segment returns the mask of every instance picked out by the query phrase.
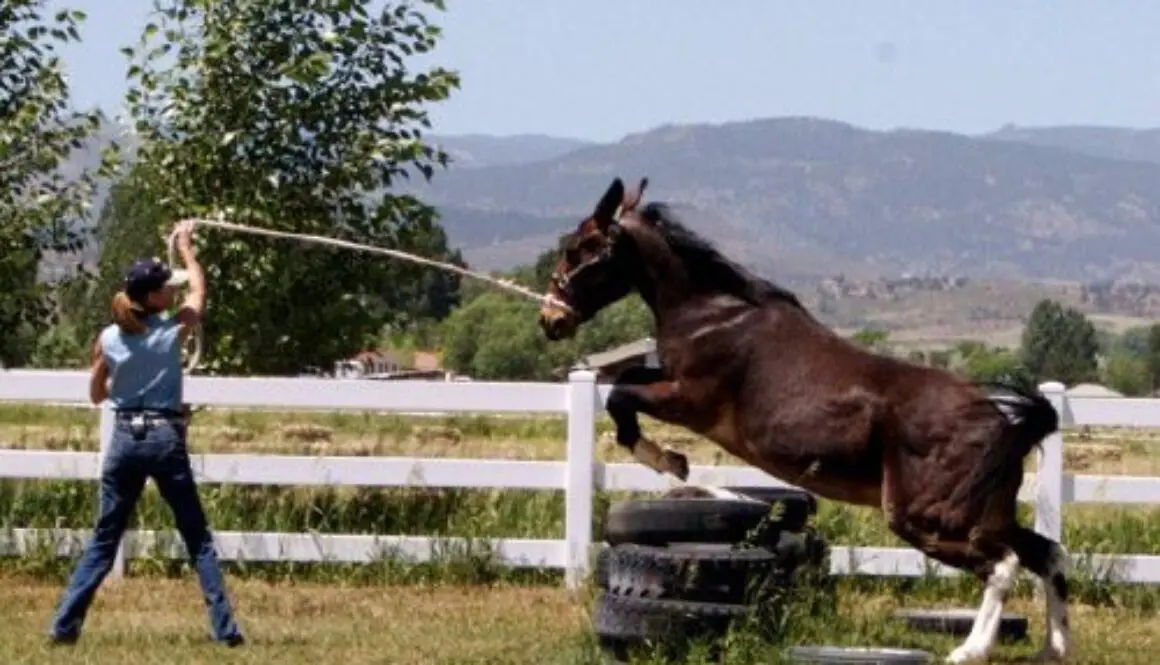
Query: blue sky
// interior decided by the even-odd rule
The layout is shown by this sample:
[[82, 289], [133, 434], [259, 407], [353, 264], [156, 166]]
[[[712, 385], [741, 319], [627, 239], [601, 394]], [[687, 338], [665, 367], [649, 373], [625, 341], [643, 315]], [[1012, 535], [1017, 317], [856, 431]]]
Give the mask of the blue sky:
[[[786, 115], [814, 115], [872, 128], [908, 127], [973, 133], [993, 130], [1008, 122], [1020, 125], [1092, 124], [1137, 127], [1160, 126], [1160, 46], [1156, 39], [1160, 3], [1143, 0], [1036, 1], [1030, 0], [873, 0], [716, 0], [447, 0], [448, 12], [436, 16], [446, 35], [432, 57], [462, 74], [462, 88], [431, 112], [437, 133], [541, 133], [606, 141], [666, 123], [714, 122]], [[66, 51], [75, 102], [116, 111], [124, 95], [124, 59], [117, 49], [136, 39], [152, 4], [151, 0], [50, 0], [50, 5], [86, 10], [85, 42]]]

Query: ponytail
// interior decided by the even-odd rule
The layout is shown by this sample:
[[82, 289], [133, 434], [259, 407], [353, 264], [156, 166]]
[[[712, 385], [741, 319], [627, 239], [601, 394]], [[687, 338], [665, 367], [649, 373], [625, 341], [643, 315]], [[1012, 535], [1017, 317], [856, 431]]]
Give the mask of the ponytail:
[[124, 291], [120, 291], [113, 297], [111, 309], [113, 321], [120, 329], [124, 333], [137, 335], [145, 333], [147, 329], [140, 319], [145, 313], [141, 306], [133, 302]]

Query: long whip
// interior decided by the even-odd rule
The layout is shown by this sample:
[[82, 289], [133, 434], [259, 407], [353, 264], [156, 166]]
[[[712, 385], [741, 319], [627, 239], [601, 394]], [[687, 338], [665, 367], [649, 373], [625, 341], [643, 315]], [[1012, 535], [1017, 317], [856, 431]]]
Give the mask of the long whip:
[[[548, 294], [542, 294], [509, 280], [498, 278], [488, 274], [464, 268], [449, 262], [440, 261], [398, 250], [362, 244], [324, 236], [279, 231], [227, 222], [222, 214], [218, 219], [199, 218], [190, 220], [198, 226], [206, 226], [243, 233], [291, 240], [383, 255], [417, 264], [435, 268], [478, 280], [500, 289], [540, 304], [549, 304], [567, 310], [572, 310], [566, 303]], [[192, 371], [200, 360], [202, 349], [201, 330], [195, 330], [192, 336], [194, 346], [187, 364], [187, 370]], [[167, 241], [170, 265], [175, 265], [176, 253], [176, 233], [171, 233]]]

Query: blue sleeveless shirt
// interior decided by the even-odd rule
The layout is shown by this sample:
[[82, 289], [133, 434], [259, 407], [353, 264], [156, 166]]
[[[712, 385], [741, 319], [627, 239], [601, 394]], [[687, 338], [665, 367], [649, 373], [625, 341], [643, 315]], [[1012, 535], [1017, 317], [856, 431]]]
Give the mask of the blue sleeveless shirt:
[[173, 317], [155, 315], [142, 319], [147, 328], [145, 334], [135, 335], [124, 333], [114, 324], [107, 326], [100, 334], [102, 352], [110, 370], [110, 382], [109, 401], [115, 409], [144, 409], [181, 411], [183, 399], [183, 382], [181, 361], [180, 326]]

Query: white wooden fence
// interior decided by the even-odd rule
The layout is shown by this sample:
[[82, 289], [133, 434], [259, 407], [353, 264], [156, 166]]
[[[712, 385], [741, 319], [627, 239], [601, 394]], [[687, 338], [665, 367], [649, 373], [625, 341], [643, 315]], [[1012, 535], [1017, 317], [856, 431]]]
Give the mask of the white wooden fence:
[[[190, 403], [217, 407], [425, 412], [465, 412], [565, 414], [568, 420], [565, 461], [526, 461], [381, 457], [328, 457], [221, 454], [192, 456], [201, 482], [238, 484], [551, 489], [564, 491], [566, 511], [563, 540], [507, 539], [489, 541], [502, 561], [511, 566], [564, 569], [567, 587], [575, 588], [587, 574], [593, 549], [592, 518], [594, 490], [663, 491], [675, 482], [635, 463], [606, 464], [595, 461], [595, 420], [610, 388], [596, 384], [592, 372], [574, 371], [566, 384], [504, 383], [388, 382], [313, 378], [193, 377], [187, 380], [186, 397]], [[214, 537], [223, 560], [317, 562], [367, 562], [386, 555], [425, 561], [461, 539], [394, 535], [337, 535], [217, 531]], [[1064, 503], [1160, 504], [1160, 478], [1064, 474], [1061, 434], [1046, 439], [1036, 472], [1028, 475], [1019, 498], [1035, 505], [1035, 529], [1056, 539], [1061, 537], [1061, 514]], [[1061, 383], [1043, 384], [1065, 424], [1118, 425], [1160, 428], [1160, 399], [1068, 398]], [[909, 548], [833, 547], [830, 565], [835, 573], [888, 576], [957, 575]], [[80, 371], [0, 370], [0, 401], [86, 403], [89, 377]], [[102, 453], [0, 450], [0, 478], [49, 479], [97, 479]], [[1160, 556], [1072, 554], [1105, 578], [1138, 583], [1160, 583]], [[21, 555], [48, 541], [61, 557], [76, 553], [89, 531], [14, 529], [0, 535], [0, 554]], [[715, 485], [786, 486], [767, 475], [749, 467], [693, 466], [689, 483]], [[162, 554], [180, 559], [185, 554], [172, 534], [129, 532], [113, 574], [122, 574], [123, 556], [142, 556], [152, 544], [163, 543]], [[102, 451], [113, 429], [109, 410], [101, 410]]]

